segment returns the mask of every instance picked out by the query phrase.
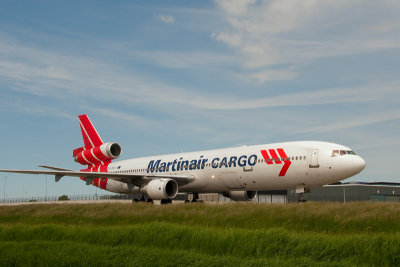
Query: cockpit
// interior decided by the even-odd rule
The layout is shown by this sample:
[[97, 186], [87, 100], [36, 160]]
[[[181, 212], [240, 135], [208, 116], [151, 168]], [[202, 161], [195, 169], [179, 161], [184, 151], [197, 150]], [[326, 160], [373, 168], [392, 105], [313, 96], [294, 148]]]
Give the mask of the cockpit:
[[353, 151], [349, 150], [333, 150], [332, 153], [331, 157], [337, 157], [347, 155], [355, 155], [357, 154]]

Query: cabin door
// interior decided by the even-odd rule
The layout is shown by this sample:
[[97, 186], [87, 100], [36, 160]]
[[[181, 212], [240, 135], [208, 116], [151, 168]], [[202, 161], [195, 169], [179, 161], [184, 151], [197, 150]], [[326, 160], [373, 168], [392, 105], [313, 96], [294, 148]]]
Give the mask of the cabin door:
[[319, 154], [319, 150], [317, 149], [313, 149], [311, 153], [311, 158], [309, 166], [311, 168], [319, 168], [318, 158]]

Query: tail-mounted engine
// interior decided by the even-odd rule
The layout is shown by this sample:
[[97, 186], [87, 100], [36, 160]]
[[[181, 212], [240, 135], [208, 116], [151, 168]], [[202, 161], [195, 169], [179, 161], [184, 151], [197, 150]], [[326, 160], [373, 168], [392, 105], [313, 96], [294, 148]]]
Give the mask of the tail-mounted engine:
[[109, 142], [93, 148], [85, 150], [84, 147], [78, 148], [73, 151], [73, 156], [75, 161], [83, 165], [94, 165], [107, 163], [114, 159], [118, 158], [121, 154], [122, 150], [121, 146], [117, 143], [113, 143]]
[[235, 201], [252, 201], [256, 198], [257, 192], [258, 191], [230, 191], [222, 193], [224, 196], [229, 198]]

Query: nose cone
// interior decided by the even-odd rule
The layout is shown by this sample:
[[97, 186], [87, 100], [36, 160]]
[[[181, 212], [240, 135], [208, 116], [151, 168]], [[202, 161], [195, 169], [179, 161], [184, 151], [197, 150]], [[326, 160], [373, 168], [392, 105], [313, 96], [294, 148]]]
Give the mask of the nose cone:
[[353, 165], [354, 163], [354, 165], [353, 169], [354, 167], [355, 174], [359, 173], [360, 172], [365, 168], [366, 164], [365, 160], [359, 156], [357, 156], [354, 160]]
[[366, 164], [364, 160], [360, 156], [356, 155], [347, 155], [349, 156], [338, 157], [334, 158], [334, 164], [332, 164], [335, 171], [335, 177], [338, 178], [343, 179], [348, 178], [355, 175], [359, 173], [365, 168]]

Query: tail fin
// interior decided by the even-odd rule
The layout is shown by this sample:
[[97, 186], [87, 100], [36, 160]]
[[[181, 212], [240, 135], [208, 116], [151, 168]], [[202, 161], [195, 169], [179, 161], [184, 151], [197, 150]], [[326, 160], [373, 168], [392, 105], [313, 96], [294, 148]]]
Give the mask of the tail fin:
[[85, 149], [90, 149], [96, 147], [97, 147], [103, 144], [103, 142], [101, 138], [86, 114], [84, 114], [77, 117], [79, 118], [80, 126], [84, 143], [85, 147]]
[[110, 142], [108, 143], [104, 143], [97, 132], [90, 120], [86, 114], [79, 116], [80, 126], [84, 143], [84, 146], [73, 150], [73, 156], [75, 161], [83, 165], [94, 166], [98, 167], [101, 166], [106, 167], [114, 159], [118, 158], [120, 155], [122, 150], [119, 144]]

